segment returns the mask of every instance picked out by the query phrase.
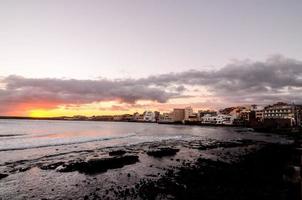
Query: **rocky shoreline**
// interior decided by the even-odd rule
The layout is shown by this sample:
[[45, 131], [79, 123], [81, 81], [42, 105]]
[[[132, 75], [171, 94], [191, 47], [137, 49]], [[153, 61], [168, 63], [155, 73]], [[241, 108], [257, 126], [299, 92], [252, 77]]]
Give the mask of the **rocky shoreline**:
[[284, 184], [282, 177], [290, 155], [289, 149], [275, 145], [269, 145], [262, 148], [257, 151], [247, 155], [238, 162], [232, 163], [223, 162], [218, 160], [214, 161], [210, 159], [198, 158], [196, 162], [192, 165], [186, 165], [181, 167], [177, 172], [170, 170], [162, 177], [156, 181], [142, 181], [138, 187], [138, 195], [143, 199], [155, 199], [159, 196], [164, 199], [287, 199], [287, 188]]
[[[228, 141], [206, 140], [183, 141], [179, 140], [169, 140], [165, 141], [145, 143], [120, 147], [97, 149], [93, 151], [85, 151], [41, 158], [33, 160], [25, 160], [13, 163], [7, 163], [0, 167], [1, 171], [0, 182], [2, 199], [52, 199], [290, 199], [289, 195], [295, 194], [289, 184], [284, 181], [284, 175], [289, 166], [293, 164], [295, 144], [277, 144], [248, 140], [234, 140]], [[44, 185], [38, 185], [34, 188], [12, 186], [10, 189], [6, 184], [20, 177], [24, 177], [38, 179]], [[51, 191], [47, 187], [52, 187]]]

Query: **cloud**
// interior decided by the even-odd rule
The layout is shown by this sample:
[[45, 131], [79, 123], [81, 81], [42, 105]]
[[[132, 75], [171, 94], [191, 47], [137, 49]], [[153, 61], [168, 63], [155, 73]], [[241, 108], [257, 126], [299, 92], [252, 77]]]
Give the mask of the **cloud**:
[[[273, 56], [262, 62], [257, 61], [255, 62], [249, 60], [233, 62], [217, 70], [191, 70], [178, 73], [169, 73], [137, 79], [129, 79], [111, 80], [107, 79], [95, 80], [56, 79], [44, 78], [35, 79], [12, 75], [7, 77], [2, 77], [0, 81], [0, 114], [23, 106], [27, 109], [38, 107], [47, 108], [52, 108], [62, 105], [78, 105], [104, 101], [116, 101], [134, 106], [138, 100], [146, 100], [160, 103], [164, 103], [171, 99], [179, 98], [192, 97], [190, 93], [190, 88], [194, 88], [194, 95], [201, 96], [206, 96], [207, 102], [218, 99], [226, 104], [233, 104], [256, 103], [262, 104], [271, 103], [275, 101], [295, 101], [298, 103], [302, 102], [302, 62], [281, 56]], [[208, 94], [201, 93], [199, 95], [197, 91], [207, 91]], [[202, 90], [196, 90], [196, 86], [202, 88]]]
[[176, 95], [176, 93], [170, 92], [160, 88], [150, 87], [152, 86], [137, 83], [135, 80], [109, 80], [105, 79], [99, 80], [76, 80], [72, 79], [68, 80], [54, 79], [35, 79], [18, 76], [7, 76], [1, 82], [6, 85], [4, 89], [0, 89], [0, 113], [12, 109], [18, 105], [25, 105], [30, 108], [34, 108], [40, 106], [49, 108], [50, 107], [55, 107], [62, 104], [84, 104], [103, 101], [116, 101], [130, 103], [134, 103], [139, 100], [149, 100], [164, 103], [169, 99]]
[[181, 73], [173, 73], [156, 76], [152, 76], [139, 81], [149, 83], [151, 82], [156, 83], [160, 86], [167, 86], [171, 84], [186, 85], [205, 87], [214, 96], [222, 98], [230, 103], [264, 103], [276, 101], [293, 101], [302, 102], [302, 62], [297, 60], [292, 59], [277, 55], [269, 58], [263, 62], [241, 61], [233, 62], [218, 70], [209, 71], [195, 70], [186, 71]]

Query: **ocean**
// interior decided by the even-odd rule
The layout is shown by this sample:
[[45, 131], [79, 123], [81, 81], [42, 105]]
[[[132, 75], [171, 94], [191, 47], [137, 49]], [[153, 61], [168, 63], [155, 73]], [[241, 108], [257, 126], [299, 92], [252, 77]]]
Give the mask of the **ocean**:
[[[257, 151], [263, 144], [276, 143], [289, 143], [287, 139], [277, 135], [271, 134], [258, 133], [246, 128], [226, 127], [215, 127], [157, 124], [153, 123], [110, 122], [92, 121], [18, 120], [0, 120], [0, 199], [106, 199], [106, 195], [110, 199], [118, 199], [126, 194], [122, 190], [128, 191], [129, 199], [146, 199], [142, 197], [134, 196], [145, 194], [142, 183], [146, 183], [151, 180], [156, 181], [173, 169], [176, 175], [179, 169], [197, 164], [200, 159], [210, 159], [214, 161], [236, 162], [249, 153]], [[160, 158], [150, 156], [148, 152], [162, 147], [177, 148], [177, 154]], [[126, 151], [125, 156], [110, 156], [110, 152], [119, 149]], [[64, 166], [78, 166], [83, 166], [75, 170], [64, 172]], [[94, 174], [86, 174], [80, 170], [88, 170], [90, 166], [98, 172]], [[206, 160], [202, 163], [202, 169], [212, 166]], [[214, 142], [210, 150], [205, 150], [202, 146], [210, 144]], [[130, 158], [138, 158], [133, 162], [126, 159]], [[231, 144], [236, 144], [233, 149]], [[129, 190], [134, 192], [130, 195]], [[117, 165], [116, 161], [121, 162]], [[102, 171], [103, 167], [107, 169]]]
[[175, 140], [214, 139], [224, 141], [229, 140], [248, 139], [264, 141], [278, 142], [287, 141], [277, 135], [258, 133], [245, 128], [223, 127], [213, 127], [178, 125], [173, 125], [150, 123], [118, 122], [86, 121], [32, 120], [10, 120], [0, 120], [0, 164], [7, 162], [12, 162], [27, 159], [33, 159], [45, 156], [49, 156], [55, 154], [109, 147], [130, 145], [140, 143], [167, 140]]

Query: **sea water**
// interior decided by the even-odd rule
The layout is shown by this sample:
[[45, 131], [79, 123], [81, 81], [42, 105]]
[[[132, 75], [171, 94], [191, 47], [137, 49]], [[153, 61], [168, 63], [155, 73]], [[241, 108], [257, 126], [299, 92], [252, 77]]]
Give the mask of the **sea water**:
[[120, 122], [84, 121], [71, 121], [49, 120], [22, 120], [2, 119], [0, 123], [0, 164], [21, 160], [32, 159], [55, 154], [86, 150], [100, 148], [127, 145], [139, 143], [166, 140], [175, 140], [214, 139], [223, 141], [227, 140], [250, 139], [263, 141], [280, 142], [284, 141], [281, 137], [274, 135], [254, 132], [249, 129], [242, 128], [222, 127], [211, 127], [197, 126], [179, 125], [148, 123]]

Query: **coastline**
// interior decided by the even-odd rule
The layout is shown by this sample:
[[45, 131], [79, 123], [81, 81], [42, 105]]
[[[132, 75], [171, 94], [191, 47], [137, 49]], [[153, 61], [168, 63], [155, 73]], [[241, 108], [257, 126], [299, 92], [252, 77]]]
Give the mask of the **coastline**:
[[160, 122], [142, 121], [138, 121], [128, 120], [130, 121], [122, 120], [104, 120], [82, 119], [64, 119], [60, 117], [56, 118], [57, 117], [49, 117], [51, 118], [44, 117], [40, 118], [34, 117], [27, 117], [7, 116], [0, 116], [0, 119], [13, 120], [41, 120], [66, 121], [79, 121], [90, 122], [88, 121], [95, 122], [115, 122], [136, 123], [144, 123], [148, 124], [152, 123], [156, 124], [173, 125], [197, 126], [206, 127], [231, 127], [246, 128], [250, 128], [257, 132], [266, 133], [278, 134], [283, 135], [302, 134], [302, 127], [277, 128], [272, 128], [262, 127], [256, 126], [256, 127], [244, 125], [240, 125], [218, 124], [213, 124], [193, 123], [171, 122]]
[[[17, 199], [27, 198], [34, 199], [157, 199], [213, 199], [284, 199], [288, 193], [288, 184], [284, 184], [282, 177], [287, 166], [293, 162], [294, 148], [298, 145], [292, 142], [285, 144], [277, 144], [248, 140], [239, 140], [221, 141], [210, 139], [212, 140], [195, 140], [191, 141], [175, 140], [169, 140], [157, 142], [147, 142], [138, 144], [115, 147], [102, 148], [88, 151], [74, 152], [62, 155], [60, 154], [49, 157], [45, 156], [34, 160], [24, 160], [13, 163], [5, 163], [5, 166], [1, 166], [3, 176], [0, 180], [0, 189], [4, 199], [9, 199], [13, 197]], [[15, 185], [10, 188], [9, 184], [15, 180], [20, 180]], [[20, 185], [24, 180], [29, 181], [24, 185]], [[37, 180], [34, 184], [30, 179]]]

